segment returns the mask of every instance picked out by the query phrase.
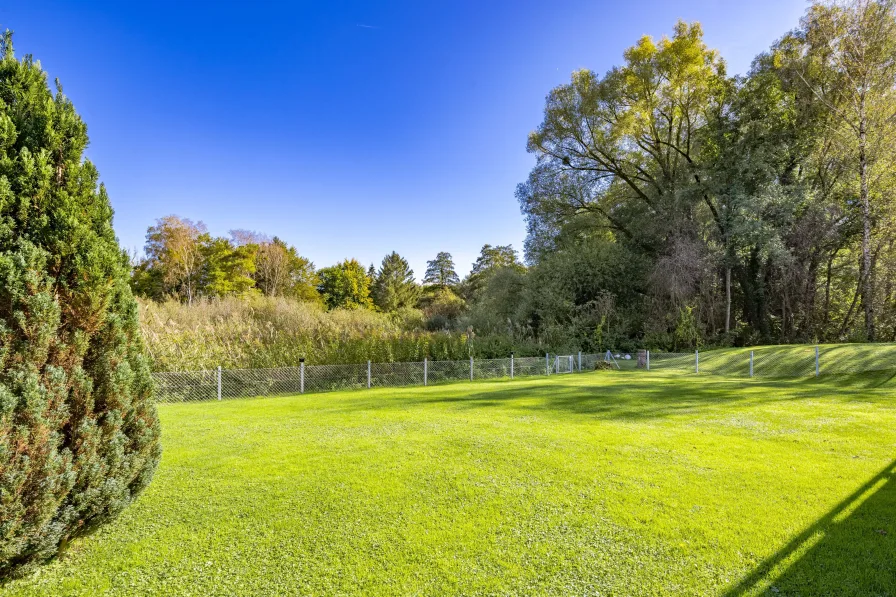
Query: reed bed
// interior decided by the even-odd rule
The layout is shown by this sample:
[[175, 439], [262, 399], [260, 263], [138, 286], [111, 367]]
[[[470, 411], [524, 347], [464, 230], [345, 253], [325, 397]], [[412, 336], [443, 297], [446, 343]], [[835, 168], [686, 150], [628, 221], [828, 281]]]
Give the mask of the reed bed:
[[[420, 328], [421, 319], [415, 312], [393, 315], [363, 310], [325, 310], [316, 304], [281, 298], [255, 297], [202, 300], [190, 306], [174, 301], [160, 303], [140, 300], [141, 328], [154, 371], [170, 371], [208, 369], [220, 366], [227, 368], [247, 368], [295, 366], [302, 357], [310, 364], [336, 364], [366, 362], [418, 361], [424, 358], [451, 360], [479, 356], [469, 334], [454, 332], [428, 332]], [[488, 343], [489, 350], [504, 350]]]

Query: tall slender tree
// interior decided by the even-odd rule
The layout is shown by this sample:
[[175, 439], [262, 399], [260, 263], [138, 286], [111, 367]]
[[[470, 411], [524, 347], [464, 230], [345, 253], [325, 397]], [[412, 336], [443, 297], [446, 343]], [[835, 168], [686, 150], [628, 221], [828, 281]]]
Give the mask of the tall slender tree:
[[858, 203], [862, 221], [860, 291], [865, 320], [865, 335], [870, 342], [876, 339], [874, 249], [875, 225], [878, 215], [874, 203], [881, 195], [880, 183], [893, 167], [892, 154], [896, 141], [896, 3], [892, 0], [851, 0], [847, 2], [826, 2], [812, 5], [793, 36], [801, 43], [805, 58], [799, 73], [802, 81], [828, 112], [831, 127], [838, 131], [834, 139], [847, 160], [854, 164]]

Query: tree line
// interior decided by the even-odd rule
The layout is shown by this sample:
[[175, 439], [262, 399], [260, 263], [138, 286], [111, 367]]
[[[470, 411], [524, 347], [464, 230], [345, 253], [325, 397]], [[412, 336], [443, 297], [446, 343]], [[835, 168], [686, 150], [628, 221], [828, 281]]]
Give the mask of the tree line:
[[651, 348], [679, 350], [708, 345], [841, 341], [894, 341], [896, 337], [896, 12], [894, 0], [855, 0], [811, 5], [797, 26], [754, 60], [746, 76], [728, 76], [723, 58], [705, 44], [700, 24], [679, 22], [670, 38], [642, 38], [624, 53], [624, 61], [602, 76], [584, 69], [548, 94], [543, 121], [527, 140], [537, 164], [516, 192], [528, 229], [522, 262], [512, 247], [485, 245], [470, 274], [461, 280], [449, 253], [441, 252], [429, 263], [421, 286], [405, 260], [395, 252], [368, 269], [352, 258], [320, 270], [279, 239], [235, 230], [228, 239], [210, 237], [203, 226], [173, 217], [160, 219], [147, 235], [146, 256], [134, 269], [133, 285], [138, 294], [158, 299], [169, 295], [184, 300], [252, 292], [316, 302], [327, 308], [369, 309], [402, 315], [408, 326], [504, 339], [495, 346], [526, 344], [559, 349]]
[[231, 230], [228, 237], [213, 237], [202, 223], [172, 215], [159, 219], [147, 232], [143, 258], [133, 260], [131, 286], [138, 295], [158, 301], [171, 299], [191, 304], [198, 299], [259, 295], [290, 298], [319, 304], [327, 309], [368, 309], [391, 314], [417, 310], [432, 329], [451, 329], [494, 272], [506, 267], [525, 271], [517, 252], [510, 246], [484, 245], [469, 275], [462, 280], [457, 273], [452, 254], [440, 251], [429, 263], [421, 284], [417, 282], [414, 273], [406, 259], [394, 251], [384, 257], [378, 268], [372, 264], [366, 270], [357, 259], [346, 259], [332, 266], [316, 269], [312, 262], [298, 254], [297, 250], [277, 237], [244, 230]]
[[646, 36], [624, 53], [624, 62], [602, 76], [586, 69], [573, 73], [570, 83], [554, 88], [547, 97], [543, 123], [529, 136], [528, 147], [538, 162], [516, 193], [528, 223], [526, 254], [530, 264], [580, 262], [584, 251], [599, 253], [612, 262], [605, 290], [611, 309], [598, 294], [582, 295], [575, 304], [591, 322], [612, 313], [628, 336], [643, 338], [647, 344], [670, 346], [680, 342], [721, 344], [820, 341], [893, 341], [896, 337], [896, 210], [893, 203], [896, 180], [896, 11], [892, 0], [853, 0], [812, 4], [797, 26], [754, 60], [747, 76], [729, 77], [721, 57], [704, 43], [700, 24], [677, 23], [673, 36], [656, 41]]

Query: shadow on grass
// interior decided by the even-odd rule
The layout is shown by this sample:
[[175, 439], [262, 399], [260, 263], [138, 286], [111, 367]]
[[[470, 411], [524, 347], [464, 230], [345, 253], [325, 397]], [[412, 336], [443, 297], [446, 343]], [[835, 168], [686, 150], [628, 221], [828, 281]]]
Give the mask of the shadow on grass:
[[[792, 540], [775, 554], [763, 562], [752, 572], [726, 593], [724, 597], [738, 597], [755, 593], [770, 580], [770, 585], [764, 590], [767, 595], [804, 595], [869, 596], [896, 595], [896, 480], [896, 459], [828, 513]], [[778, 572], [774, 570], [783, 565], [785, 570]], [[776, 577], [768, 578], [776, 572]]]
[[723, 378], [684, 376], [652, 376], [640, 373], [584, 374], [552, 380], [543, 379], [532, 383], [512, 382], [505, 385], [501, 382], [476, 385], [463, 394], [449, 386], [433, 387], [423, 391], [403, 391], [394, 396], [358, 397], [334, 407], [345, 411], [402, 409], [439, 404], [450, 405], [456, 409], [477, 409], [497, 406], [528, 411], [562, 412], [608, 419], [635, 420], [668, 417], [714, 407], [747, 408], [760, 404], [818, 398], [865, 402], [884, 401], [896, 403], [887, 389], [893, 385], [894, 372], [883, 372], [853, 376], [832, 376], [817, 378], [762, 380], [735, 380]]

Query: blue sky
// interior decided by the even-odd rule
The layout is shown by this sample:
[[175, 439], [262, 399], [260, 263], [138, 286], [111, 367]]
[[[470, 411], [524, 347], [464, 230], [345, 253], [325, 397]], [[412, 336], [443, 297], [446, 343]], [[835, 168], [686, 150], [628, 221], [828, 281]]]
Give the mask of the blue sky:
[[708, 43], [719, 50], [735, 74], [745, 72], [754, 56], [795, 25], [806, 6], [804, 0], [685, 0], [456, 2], [70, 2], [6, 0], [0, 6], [0, 26], [14, 30], [17, 55], [33, 53], [52, 77], [58, 77], [88, 126], [91, 142], [87, 154], [98, 166], [115, 208], [115, 228], [124, 247], [142, 249], [147, 226], [168, 213], [203, 221], [214, 235], [239, 227], [280, 236], [321, 267], [352, 256], [369, 265], [394, 250], [407, 257], [419, 278], [437, 251], [450, 251], [463, 276], [484, 244], [512, 244], [521, 251], [526, 230], [514, 196], [515, 185], [525, 179], [535, 160], [525, 151], [526, 135], [540, 123], [546, 93], [580, 67], [602, 72], [621, 61], [622, 52], [642, 35], [667, 35], [678, 18], [702, 22]]

